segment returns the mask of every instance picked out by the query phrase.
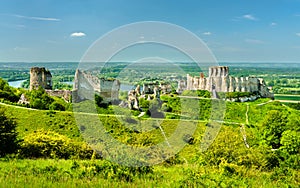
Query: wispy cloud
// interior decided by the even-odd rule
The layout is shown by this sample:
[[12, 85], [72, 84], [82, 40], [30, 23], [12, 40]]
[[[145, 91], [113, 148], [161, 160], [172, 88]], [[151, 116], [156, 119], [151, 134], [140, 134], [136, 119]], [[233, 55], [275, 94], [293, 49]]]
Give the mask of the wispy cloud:
[[259, 19], [251, 14], [244, 14], [246, 15], [239, 16], [232, 19], [230, 20], [233, 21], [237, 21], [246, 20], [255, 21], [259, 20]]
[[204, 32], [203, 35], [212, 35], [212, 33], [210, 32]]
[[61, 20], [57, 18], [47, 17], [37, 17], [27, 16], [15, 14], [12, 16], [14, 16], [18, 18], [33, 20], [44, 21], [61, 21]]
[[270, 26], [277, 26], [277, 23], [276, 22], [272, 22], [271, 24], [270, 22]]
[[264, 44], [265, 42], [261, 40], [255, 39], [245, 39], [245, 42], [252, 44]]
[[300, 37], [300, 33], [296, 33], [296, 35]]
[[70, 36], [71, 37], [82, 37], [86, 36], [86, 34], [82, 32], [73, 32], [75, 33], [71, 33]]
[[254, 16], [250, 14], [246, 14], [241, 17], [248, 20], [253, 20], [254, 21], [258, 19]]
[[29, 49], [27, 48], [26, 48], [17, 46], [12, 49], [15, 51], [25, 51]]

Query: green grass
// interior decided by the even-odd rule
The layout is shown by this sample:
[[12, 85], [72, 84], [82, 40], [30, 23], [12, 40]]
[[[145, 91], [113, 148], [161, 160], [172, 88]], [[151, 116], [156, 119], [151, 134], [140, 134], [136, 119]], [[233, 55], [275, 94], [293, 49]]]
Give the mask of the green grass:
[[[38, 187], [93, 187], [229, 187], [285, 187], [289, 185], [292, 187], [296, 187], [298, 183], [291, 181], [295, 178], [300, 176], [292, 173], [292, 177], [284, 177], [281, 179], [273, 179], [274, 172], [261, 172], [260, 170], [239, 168], [239, 167], [226, 164], [221, 165], [219, 168], [209, 166], [205, 167], [197, 164], [191, 165], [188, 164], [176, 165], [170, 167], [156, 166], [153, 169], [153, 173], [142, 175], [132, 173], [132, 180], [128, 181], [117, 176], [113, 173], [109, 174], [102, 173], [101, 170], [97, 170], [97, 166], [103, 166], [104, 161], [87, 161], [57, 160], [49, 160], [40, 159], [36, 160], [1, 160], [0, 165], [1, 169], [0, 174], [0, 186], [3, 187], [27, 188]], [[236, 172], [230, 173], [229, 167], [234, 168]]]
[[23, 108], [16, 108], [9, 106], [4, 106], [6, 114], [17, 122], [17, 130], [20, 136], [21, 137], [38, 129], [51, 130], [67, 136], [70, 138], [75, 139], [82, 142], [82, 138], [80, 134], [79, 130], [77, 126], [72, 112], [56, 112], [44, 110], [35, 110]]
[[[287, 168], [283, 169], [277, 168], [269, 169], [266, 162], [272, 155], [267, 148], [258, 147], [260, 141], [257, 137], [260, 133], [257, 127], [270, 110], [289, 111], [294, 114], [293, 109], [283, 106], [277, 102], [266, 103], [268, 99], [261, 99], [253, 103], [235, 103], [227, 102], [226, 107], [226, 121], [241, 123], [245, 123], [247, 104], [249, 104], [249, 122], [252, 126], [244, 126], [250, 148], [246, 148], [241, 134], [239, 125], [223, 125], [218, 135], [207, 151], [201, 151], [201, 145], [205, 131], [209, 128], [205, 122], [199, 122], [184, 120], [182, 131], [191, 132], [192, 141], [184, 146], [175, 157], [170, 158], [161, 164], [153, 166], [153, 172], [143, 174], [132, 172], [129, 168], [115, 164], [112, 164], [105, 160], [85, 160], [25, 159], [4, 158], [0, 159], [0, 187], [230, 187], [299, 187], [300, 183], [299, 170]], [[160, 124], [168, 140], [177, 130], [180, 120], [147, 119], [127, 118], [111, 115], [84, 115], [86, 121], [90, 121], [90, 127], [76, 123], [73, 112], [56, 112], [18, 108], [10, 106], [5, 106], [7, 115], [15, 119], [18, 125], [17, 129], [20, 138], [39, 129], [51, 130], [67, 136], [72, 139], [82, 141], [83, 137], [79, 130], [83, 126], [90, 129], [92, 133], [97, 133], [99, 127], [93, 127], [99, 119], [103, 122], [103, 127], [113, 138], [124, 144], [139, 147], [150, 147], [166, 140], [158, 127]], [[167, 159], [168, 151], [164, 152], [157, 152], [149, 153], [150, 158], [161, 155]], [[184, 138], [175, 134], [176, 139], [181, 140]], [[171, 145], [177, 143], [170, 140]], [[103, 166], [108, 169], [100, 170]], [[192, 126], [196, 128], [193, 133]], [[258, 106], [262, 103], [266, 104]]]

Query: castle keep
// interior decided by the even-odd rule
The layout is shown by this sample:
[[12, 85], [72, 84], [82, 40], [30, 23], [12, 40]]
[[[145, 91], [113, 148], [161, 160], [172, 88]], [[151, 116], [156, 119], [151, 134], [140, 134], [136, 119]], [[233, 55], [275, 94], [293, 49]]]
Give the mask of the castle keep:
[[35, 89], [36, 89], [40, 86], [45, 89], [52, 89], [52, 76], [49, 70], [47, 70], [43, 67], [32, 67], [30, 70], [30, 90]]
[[187, 90], [206, 90], [211, 91], [215, 90], [217, 92], [245, 92], [258, 93], [262, 97], [267, 97], [272, 98], [273, 96], [269, 91], [263, 79], [254, 77], [235, 77], [229, 76], [229, 68], [226, 66], [216, 66], [209, 68], [209, 76], [206, 78], [203, 73], [200, 73], [200, 76], [191, 77], [188, 73], [187, 78], [187, 82], [186, 86]]

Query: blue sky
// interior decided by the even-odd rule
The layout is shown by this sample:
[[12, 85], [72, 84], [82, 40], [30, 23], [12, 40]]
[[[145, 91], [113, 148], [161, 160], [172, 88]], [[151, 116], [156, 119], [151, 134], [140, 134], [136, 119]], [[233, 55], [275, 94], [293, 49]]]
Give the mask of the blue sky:
[[183, 1], [171, 0], [71, 0], [2, 0], [0, 4], [0, 61], [5, 62], [19, 61], [24, 62], [63, 61], [79, 61], [91, 44], [101, 36], [117, 27], [139, 21], [160, 21], [172, 23], [183, 27], [194, 33], [204, 41], [205, 41], [216, 57], [218, 61], [239, 61], [300, 62], [300, 0], [189, 0]]

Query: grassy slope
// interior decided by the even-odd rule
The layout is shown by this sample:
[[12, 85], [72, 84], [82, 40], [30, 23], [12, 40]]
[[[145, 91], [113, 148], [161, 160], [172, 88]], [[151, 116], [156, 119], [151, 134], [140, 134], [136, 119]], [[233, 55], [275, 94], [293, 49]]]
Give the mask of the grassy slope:
[[[0, 161], [0, 185], [6, 186], [23, 187], [23, 185], [28, 185], [28, 187], [55, 186], [69, 187], [70, 185], [84, 187], [92, 186], [113, 187], [119, 186], [126, 187], [138, 187], [157, 186], [164, 187], [193, 186], [193, 182], [198, 182], [198, 186], [205, 182], [210, 186], [221, 186], [232, 185], [246, 187], [249, 185], [255, 187], [282, 187], [286, 182], [290, 182], [294, 186], [300, 183], [293, 178], [300, 176], [293, 175], [282, 180], [272, 178], [275, 172], [263, 172], [258, 168], [244, 168], [241, 166], [235, 166], [236, 172], [233, 174], [226, 174], [222, 165], [217, 168], [213, 166], [202, 164], [203, 159], [206, 155], [206, 151], [202, 156], [200, 149], [201, 140], [206, 127], [204, 123], [199, 123], [193, 136], [194, 140], [194, 144], [188, 144], [179, 152], [179, 159], [184, 163], [170, 166], [158, 165], [154, 167], [155, 174], [149, 176], [136, 178], [134, 182], [126, 182], [107, 179], [98, 174], [93, 174], [89, 168], [85, 168], [83, 164], [86, 161], [77, 161], [83, 166], [76, 170], [72, 170], [71, 166], [74, 161], [70, 160], [24, 160]], [[240, 130], [239, 125], [223, 126], [219, 134], [211, 148], [215, 148], [217, 152], [213, 155], [225, 155], [242, 156], [234, 158], [237, 160], [244, 160], [256, 153], [255, 146], [257, 142], [255, 136], [257, 132], [255, 127], [263, 118], [266, 113], [271, 109], [280, 109], [287, 108], [280, 105], [278, 106], [268, 103], [264, 105], [257, 105], [268, 101], [262, 100], [250, 104], [249, 113], [249, 118], [250, 124], [254, 125], [254, 128], [246, 127], [247, 139], [252, 148], [246, 150]], [[82, 140], [72, 112], [61, 112], [51, 113], [47, 111], [32, 110], [28, 109], [6, 106], [6, 113], [17, 121], [18, 125], [17, 129], [21, 137], [37, 129], [49, 129], [60, 133], [77, 140]], [[136, 133], [128, 130], [133, 127], [123, 127], [127, 124], [116, 124], [119, 118], [111, 116], [112, 117], [101, 116], [102, 121], [107, 123], [106, 127], [114, 137], [123, 142], [138, 145], [142, 142], [147, 141], [143, 137], [149, 138], [151, 142], [156, 143], [160, 142], [164, 139], [159, 129], [155, 128], [149, 133]], [[245, 115], [247, 107], [247, 103], [227, 103], [227, 116], [226, 121], [245, 123]], [[144, 120], [148, 124], [160, 123], [168, 138], [173, 133], [178, 123], [178, 120]]]
[[70, 138], [75, 139], [79, 141], [82, 140], [80, 133], [74, 120], [73, 114], [69, 112], [52, 112], [45, 110], [37, 110], [22, 108], [17, 108], [10, 106], [5, 106], [5, 111], [8, 116], [14, 118], [18, 125], [17, 130], [21, 137], [36, 130], [41, 129], [48, 130], [52, 130], [65, 135]]

